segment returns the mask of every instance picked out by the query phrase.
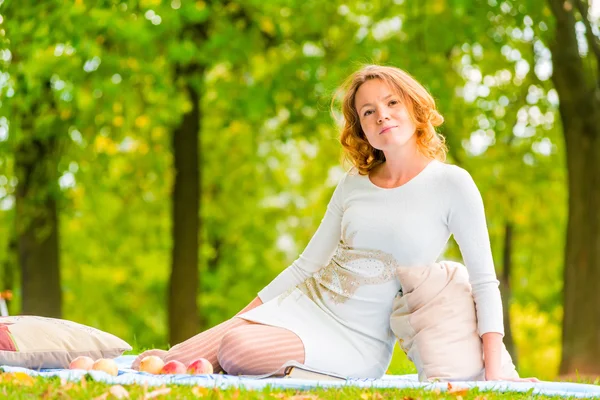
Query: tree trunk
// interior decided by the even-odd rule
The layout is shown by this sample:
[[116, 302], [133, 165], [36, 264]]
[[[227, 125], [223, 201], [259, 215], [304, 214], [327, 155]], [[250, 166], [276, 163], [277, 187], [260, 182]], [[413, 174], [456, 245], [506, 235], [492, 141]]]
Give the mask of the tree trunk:
[[[557, 0], [550, 0], [552, 11], [556, 19], [556, 34], [551, 46], [553, 65], [553, 81], [560, 100], [559, 109], [565, 138], [569, 197], [568, 206], [569, 214], [567, 228], [564, 275], [564, 313], [562, 346], [563, 350], [560, 370], [560, 374], [600, 375], [600, 295], [597, 285], [600, 281], [600, 214], [597, 209], [600, 204], [600, 92], [597, 75], [595, 81], [590, 80], [590, 70], [586, 68], [579, 54], [575, 32], [575, 18], [572, 4]], [[594, 57], [594, 47], [590, 46], [588, 57]]]
[[505, 333], [503, 340], [509, 353], [510, 353], [513, 361], [516, 366], [518, 365], [518, 356], [513, 338], [510, 317], [510, 306], [512, 294], [511, 290], [510, 279], [512, 263], [513, 225], [509, 222], [505, 223], [505, 230], [503, 256], [503, 267], [502, 274], [500, 278], [500, 289], [502, 294], [503, 314]]
[[199, 332], [199, 319], [197, 301], [199, 278], [198, 266], [199, 262], [199, 235], [200, 221], [199, 217], [200, 191], [199, 154], [200, 110], [200, 97], [197, 89], [188, 80], [186, 87], [192, 107], [184, 116], [180, 126], [174, 132], [173, 139], [174, 165], [175, 175], [172, 196], [173, 217], [172, 236], [173, 241], [171, 274], [169, 285], [168, 315], [169, 321], [169, 343], [173, 345], [185, 340]]
[[[0, 290], [14, 292], [15, 283], [17, 272], [18, 262], [17, 240], [16, 236], [12, 236], [9, 242], [7, 252], [8, 250], [7, 258], [4, 263], [4, 267], [2, 273], [2, 283], [3, 285]], [[8, 299], [6, 301], [8, 310], [11, 315], [13, 312], [11, 305], [12, 301]]]
[[16, 191], [16, 214], [18, 258], [21, 269], [22, 303], [22, 314], [36, 315], [57, 318], [61, 317], [62, 296], [60, 282], [59, 253], [59, 238], [57, 208], [54, 193], [57, 183], [57, 165], [55, 160], [56, 146], [56, 138], [36, 139], [22, 143], [15, 155], [15, 167], [18, 180]]

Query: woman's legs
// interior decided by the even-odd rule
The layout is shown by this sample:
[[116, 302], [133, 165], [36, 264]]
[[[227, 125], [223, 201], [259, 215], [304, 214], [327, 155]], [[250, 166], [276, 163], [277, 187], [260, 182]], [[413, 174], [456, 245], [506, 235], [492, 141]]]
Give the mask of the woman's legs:
[[214, 373], [218, 373], [223, 370], [232, 375], [245, 374], [261, 374], [271, 372], [279, 368], [284, 363], [290, 360], [304, 363], [304, 346], [299, 337], [287, 329], [258, 324], [234, 317], [175, 346], [167, 351], [161, 350], [150, 350], [143, 353], [134, 361], [132, 368], [137, 369], [142, 358], [149, 355], [157, 355], [165, 361], [177, 360], [187, 365], [200, 357], [205, 358], [213, 365]]
[[214, 373], [222, 372], [222, 368], [218, 361], [217, 355], [222, 338], [230, 331], [239, 327], [252, 324], [252, 323], [242, 319], [234, 317], [210, 329], [196, 335], [172, 347], [163, 358], [165, 362], [176, 360], [181, 362], [187, 366], [195, 360], [202, 357], [206, 359], [213, 365]]
[[[286, 362], [292, 360], [303, 363], [305, 359], [305, 351], [303, 343], [297, 335], [288, 329], [258, 324], [248, 324], [233, 329], [225, 334], [220, 343], [218, 354], [218, 362], [229, 375], [259, 375], [276, 371]], [[282, 375], [284, 371], [279, 371], [276, 375]]]
[[224, 322], [194, 336], [174, 346], [167, 351], [155, 349], [146, 351], [139, 355], [132, 364], [132, 368], [138, 370], [140, 361], [145, 357], [152, 355], [158, 356], [166, 362], [176, 360], [188, 365], [193, 361], [199, 358], [206, 358], [213, 366], [215, 374], [222, 371], [217, 359], [217, 354], [220, 341], [227, 332], [238, 327], [251, 324], [250, 322], [237, 318], [233, 318]]

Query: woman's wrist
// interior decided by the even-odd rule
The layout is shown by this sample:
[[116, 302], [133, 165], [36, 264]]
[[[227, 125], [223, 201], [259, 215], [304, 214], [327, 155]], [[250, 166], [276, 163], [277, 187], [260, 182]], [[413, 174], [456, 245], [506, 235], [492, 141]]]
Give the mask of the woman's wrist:
[[501, 359], [502, 341], [503, 335], [495, 332], [489, 332], [482, 335], [485, 372], [485, 380], [494, 380], [501, 379]]

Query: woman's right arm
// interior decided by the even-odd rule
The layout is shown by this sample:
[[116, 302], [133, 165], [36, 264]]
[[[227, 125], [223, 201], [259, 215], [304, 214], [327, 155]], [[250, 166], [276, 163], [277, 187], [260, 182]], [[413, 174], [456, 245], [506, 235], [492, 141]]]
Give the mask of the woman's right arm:
[[257, 297], [253, 300], [249, 303], [249, 304], [236, 314], [236, 316], [251, 310], [252, 309], [257, 307], [263, 303], [259, 297]]
[[316, 232], [299, 258], [283, 271], [270, 283], [262, 290], [258, 294], [258, 298], [264, 303], [274, 298], [283, 293], [290, 288], [296, 286], [304, 281], [329, 263], [337, 247], [341, 237], [341, 226], [343, 211], [343, 185], [347, 175], [346, 173], [338, 184], [327, 207], [326, 212]]

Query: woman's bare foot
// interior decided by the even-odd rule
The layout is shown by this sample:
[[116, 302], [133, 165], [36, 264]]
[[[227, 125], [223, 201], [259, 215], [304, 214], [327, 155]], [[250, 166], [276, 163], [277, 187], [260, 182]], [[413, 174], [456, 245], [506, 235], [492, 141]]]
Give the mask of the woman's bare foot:
[[135, 370], [139, 370], [139, 366], [142, 359], [147, 356], [157, 356], [162, 359], [164, 360], [165, 356], [167, 355], [167, 351], [166, 350], [156, 349], [153, 349], [142, 352], [133, 362], [131, 368]]

